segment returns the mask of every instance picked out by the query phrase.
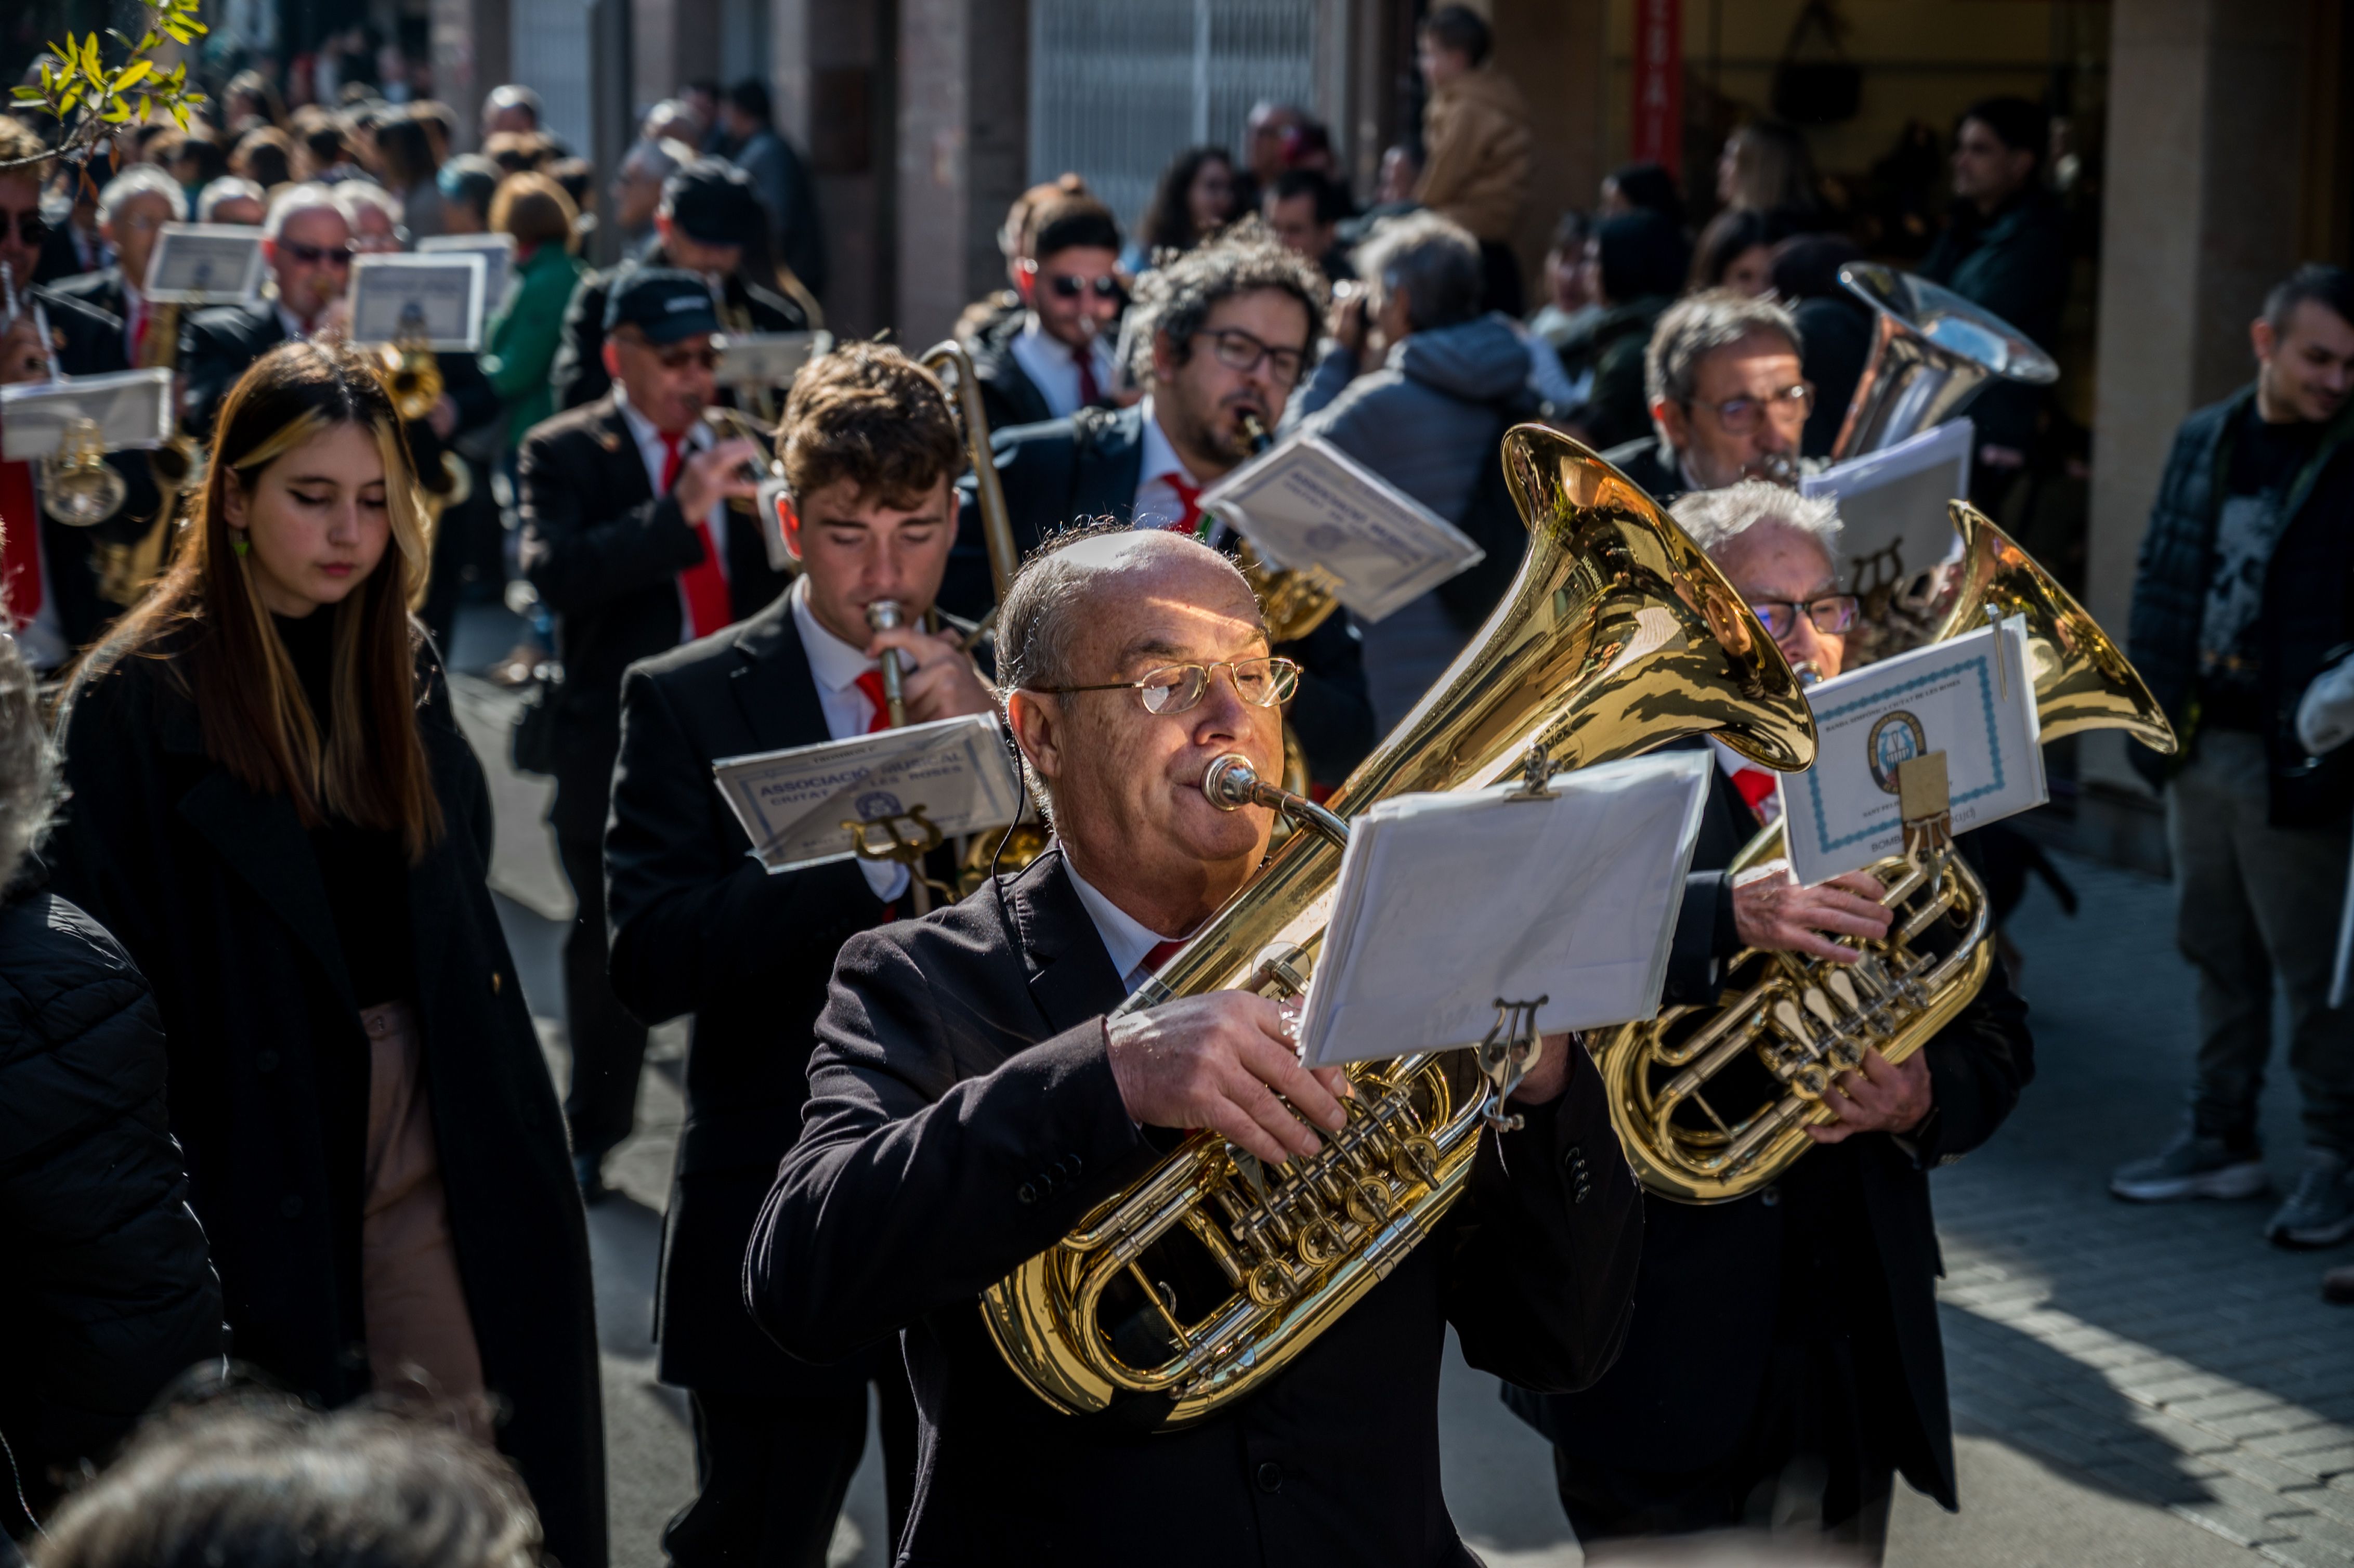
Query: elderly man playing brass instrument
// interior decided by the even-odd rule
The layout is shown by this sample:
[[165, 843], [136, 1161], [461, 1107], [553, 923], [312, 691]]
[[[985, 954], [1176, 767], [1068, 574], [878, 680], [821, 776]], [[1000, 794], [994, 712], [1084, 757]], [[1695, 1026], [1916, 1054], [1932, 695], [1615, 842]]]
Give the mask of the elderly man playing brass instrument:
[[1093, 530], [1056, 541], [1027, 564], [1002, 607], [999, 669], [1013, 732], [1051, 811], [1056, 843], [1025, 871], [928, 918], [854, 937], [843, 949], [817, 1033], [803, 1131], [770, 1193], [746, 1264], [748, 1305], [787, 1351], [826, 1360], [900, 1333], [923, 1422], [922, 1473], [899, 1563], [1471, 1564], [1441, 1497], [1436, 1402], [1444, 1328], [1451, 1322], [1470, 1361], [1534, 1388], [1575, 1389], [1606, 1367], [1625, 1330], [1640, 1239], [1636, 1188], [1610, 1135], [1595, 1067], [1557, 1041], [1513, 1097], [1525, 1126], [1482, 1140], [1464, 1196], [1389, 1273], [1267, 1383], [1187, 1426], [1156, 1432], [1151, 1397], [1083, 1416], [1055, 1410], [1009, 1371], [983, 1322], [980, 1296], [1150, 1170], [1189, 1128], [1210, 1128], [1267, 1163], [1312, 1155], [1344, 1121], [1342, 1075], [1302, 1069], [1286, 1010], [1255, 993], [1219, 991], [1107, 1016], [1257, 869], [1270, 841], [1268, 811], [1214, 808], [1201, 789], [1207, 763], [1233, 751], [1271, 774], [1292, 667], [1273, 658], [1250, 588], [1220, 554], [1174, 532]]
[[[1588, 1392], [1558, 1397], [1507, 1389], [1507, 1403], [1553, 1441], [1561, 1500], [1581, 1542], [1792, 1522], [1878, 1562], [1896, 1471], [1950, 1510], [1957, 1501], [1934, 1282], [1940, 1269], [1926, 1172], [1977, 1148], [1996, 1131], [2032, 1074], [2032, 1043], [1999, 960], [1985, 988], [1925, 1048], [1893, 1066], [1874, 1050], [1826, 1092], [1836, 1119], [1808, 1130], [1815, 1145], [1771, 1185], [1740, 1200], [1697, 1207], [1647, 1193], [1637, 1312], [1621, 1358]], [[1836, 938], [1884, 936], [1891, 921], [1877, 882], [1861, 873], [1803, 889], [1780, 867], [1734, 882], [1724, 869], [1770, 810], [1772, 779], [1720, 747], [1716, 787], [1706, 808], [1670, 967], [1666, 1001], [1705, 1006], [1718, 1003], [1724, 963], [1745, 948], [1851, 961]], [[1838, 675], [1857, 602], [1839, 590], [1838, 520], [1831, 504], [1755, 479], [1682, 497], [1671, 513], [1749, 603], [1795, 669]]]

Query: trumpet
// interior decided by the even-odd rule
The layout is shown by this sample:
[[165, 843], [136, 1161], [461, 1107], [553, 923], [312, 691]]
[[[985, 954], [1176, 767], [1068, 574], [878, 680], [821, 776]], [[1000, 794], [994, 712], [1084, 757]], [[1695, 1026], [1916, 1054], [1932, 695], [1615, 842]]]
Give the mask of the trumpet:
[[[42, 510], [57, 521], [77, 527], [92, 526], [114, 515], [122, 508], [127, 493], [125, 480], [108, 464], [102, 430], [96, 421], [84, 417], [67, 419], [56, 450], [40, 458]], [[60, 385], [65, 379], [56, 354], [55, 340], [43, 303], [37, 298], [31, 302], [30, 316], [41, 346], [48, 382]], [[5, 322], [10, 326], [25, 315], [10, 266], [0, 262], [0, 294], [5, 296]]]
[[[881, 654], [880, 664], [888, 725], [892, 728], [905, 727], [907, 722], [903, 690], [903, 673], [898, 651], [887, 648]], [[895, 629], [903, 623], [902, 609], [896, 600], [885, 599], [873, 601], [866, 608], [865, 616], [871, 629], [877, 630]]]
[[[720, 440], [742, 439], [751, 440], [766, 450], [772, 450], [778, 436], [778, 430], [726, 405], [715, 405], [705, 408], [698, 418]], [[748, 459], [737, 472], [744, 481], [756, 486], [773, 478], [781, 478], [781, 463], [772, 456], [765, 461]], [[733, 495], [726, 503], [730, 511], [749, 516], [756, 513], [754, 498]]]

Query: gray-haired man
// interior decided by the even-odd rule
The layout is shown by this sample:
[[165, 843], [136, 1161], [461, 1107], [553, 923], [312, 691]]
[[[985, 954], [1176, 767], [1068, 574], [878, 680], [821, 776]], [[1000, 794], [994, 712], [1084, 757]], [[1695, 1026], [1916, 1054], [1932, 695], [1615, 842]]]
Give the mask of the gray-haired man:
[[1663, 503], [1688, 491], [1718, 489], [1747, 477], [1773, 477], [1786, 465], [1794, 465], [1814, 391], [1801, 371], [1801, 334], [1788, 312], [1772, 302], [1714, 290], [1680, 302], [1660, 316], [1646, 355], [1646, 387], [1656, 436], [1624, 443], [1603, 454]]

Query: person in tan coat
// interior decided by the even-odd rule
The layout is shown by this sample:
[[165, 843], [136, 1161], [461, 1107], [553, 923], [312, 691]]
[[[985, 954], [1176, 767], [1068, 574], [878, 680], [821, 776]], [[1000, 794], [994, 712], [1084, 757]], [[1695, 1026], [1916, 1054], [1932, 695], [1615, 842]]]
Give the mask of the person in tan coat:
[[1488, 22], [1466, 5], [1449, 4], [1424, 21], [1417, 36], [1417, 64], [1430, 95], [1424, 111], [1425, 164], [1414, 192], [1416, 199], [1470, 231], [1481, 242], [1487, 308], [1517, 316], [1522, 313], [1522, 279], [1511, 242], [1526, 196], [1532, 141], [1524, 101], [1515, 83], [1488, 62], [1493, 40]]

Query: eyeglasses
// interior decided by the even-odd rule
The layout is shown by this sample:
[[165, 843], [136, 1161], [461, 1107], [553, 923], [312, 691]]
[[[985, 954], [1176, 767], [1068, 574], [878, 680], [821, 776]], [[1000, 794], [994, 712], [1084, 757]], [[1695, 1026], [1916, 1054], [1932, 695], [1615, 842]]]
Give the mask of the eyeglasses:
[[1289, 659], [1264, 656], [1210, 663], [1182, 663], [1154, 669], [1137, 681], [1076, 686], [1034, 688], [1044, 694], [1067, 694], [1084, 692], [1134, 689], [1149, 713], [1168, 717], [1189, 711], [1203, 700], [1217, 670], [1225, 669], [1238, 696], [1250, 705], [1269, 709], [1290, 698], [1297, 687], [1300, 666]]
[[1060, 299], [1075, 299], [1090, 290], [1099, 300], [1117, 301], [1121, 295], [1121, 285], [1117, 276], [1108, 274], [1089, 278], [1082, 278], [1075, 275], [1056, 274], [1043, 279], [1052, 294]]
[[1815, 390], [1809, 383], [1801, 382], [1786, 387], [1766, 397], [1740, 397], [1715, 404], [1690, 403], [1686, 406], [1711, 408], [1721, 427], [1730, 434], [1740, 435], [1755, 432], [1763, 418], [1770, 416], [1777, 421], [1802, 422], [1811, 408]]
[[[44, 242], [51, 231], [50, 225], [35, 210], [28, 210], [14, 216], [16, 231], [22, 243], [28, 246], [38, 246]], [[10, 216], [0, 211], [0, 235], [5, 235]]]
[[350, 247], [323, 247], [281, 239], [277, 242], [278, 251], [298, 262], [308, 265], [323, 264], [337, 268], [349, 268], [355, 253]]
[[1300, 350], [1271, 346], [1249, 333], [1234, 327], [1196, 334], [1211, 339], [1214, 354], [1222, 366], [1246, 374], [1257, 371], [1262, 364], [1267, 366], [1271, 380], [1286, 387], [1295, 384], [1304, 366], [1305, 354]]
[[1802, 611], [1808, 616], [1817, 632], [1825, 635], [1842, 635], [1853, 626], [1859, 612], [1859, 600], [1855, 595], [1838, 594], [1826, 596], [1806, 602], [1774, 600], [1750, 601], [1750, 607], [1773, 638], [1778, 641], [1791, 634]]
[[721, 359], [720, 352], [707, 345], [698, 348], [681, 345], [656, 350], [658, 360], [663, 369], [674, 372], [695, 366], [707, 371], [716, 369]]

